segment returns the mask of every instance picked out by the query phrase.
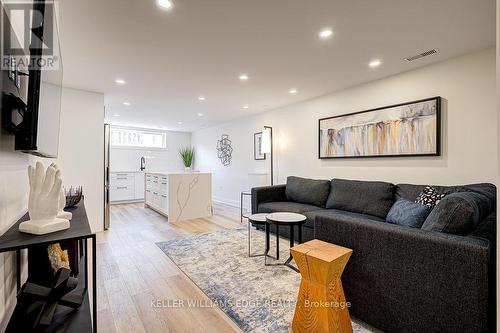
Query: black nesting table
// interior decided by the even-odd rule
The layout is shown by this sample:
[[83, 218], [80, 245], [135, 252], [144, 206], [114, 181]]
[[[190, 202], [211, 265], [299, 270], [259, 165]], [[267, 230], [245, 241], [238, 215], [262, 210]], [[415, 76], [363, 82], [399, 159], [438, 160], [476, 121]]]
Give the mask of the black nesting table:
[[[73, 209], [69, 210], [73, 215], [69, 229], [43, 235], [33, 235], [19, 232], [19, 223], [29, 220], [28, 213], [18, 221], [4, 234], [0, 238], [0, 253], [12, 251], [16, 251], [16, 273], [17, 291], [21, 288], [22, 283], [21, 278], [21, 251], [34, 246], [47, 245], [66, 240], [76, 240], [82, 242], [83, 255], [80, 260], [81, 265], [78, 276], [79, 282], [77, 289], [81, 292], [84, 297], [84, 303], [76, 310], [59, 306], [54, 316], [53, 324], [43, 332], [97, 332], [97, 294], [96, 271], [96, 236], [91, 230], [85, 209], [83, 200]], [[25, 325], [24, 314], [16, 307], [5, 332], [24, 332], [28, 331]], [[92, 312], [90, 309], [88, 290], [89, 271], [88, 270], [88, 254], [87, 241], [90, 238], [92, 242]], [[84, 275], [83, 282], [80, 275]]]
[[276, 227], [276, 259], [279, 260], [279, 226], [288, 226], [290, 231], [290, 249], [294, 246], [295, 239], [294, 228], [296, 225], [298, 229], [298, 244], [302, 243], [302, 227], [304, 223], [305, 224], [307, 217], [301, 214], [285, 212], [278, 212], [274, 213], [266, 214], [266, 241], [265, 264], [266, 266], [275, 265], [284, 265], [298, 272], [298, 269], [289, 264], [293, 258], [291, 253], [288, 258], [284, 263], [274, 264], [268, 264], [266, 260], [268, 256], [269, 246], [270, 230], [269, 225], [274, 224]]

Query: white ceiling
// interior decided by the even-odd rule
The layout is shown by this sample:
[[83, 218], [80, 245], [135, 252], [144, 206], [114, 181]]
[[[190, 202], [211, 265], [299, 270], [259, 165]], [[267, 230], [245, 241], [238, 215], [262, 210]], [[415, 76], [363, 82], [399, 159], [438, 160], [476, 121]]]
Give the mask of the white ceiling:
[[[495, 41], [495, 0], [287, 0], [173, 0], [174, 6], [170, 11], [161, 10], [154, 0], [62, 0], [61, 5], [61, 39], [64, 68], [64, 82], [67, 86], [104, 93], [108, 121], [112, 123], [187, 131], [284, 106], [354, 85], [388, 76], [493, 45]], [[439, 54], [408, 64], [403, 58], [433, 48], [439, 49]], [[320, 40], [317, 35], [323, 27], [331, 27], [335, 33], [330, 40]], [[370, 69], [367, 62], [378, 57], [384, 63], [378, 68]], [[238, 75], [244, 72], [251, 77], [247, 82], [239, 82]], [[122, 77], [128, 84], [120, 86], [113, 81]], [[287, 92], [294, 87], [300, 92], [293, 96]], [[197, 101], [202, 94], [207, 101]], [[121, 104], [126, 101], [132, 104], [128, 107]]]

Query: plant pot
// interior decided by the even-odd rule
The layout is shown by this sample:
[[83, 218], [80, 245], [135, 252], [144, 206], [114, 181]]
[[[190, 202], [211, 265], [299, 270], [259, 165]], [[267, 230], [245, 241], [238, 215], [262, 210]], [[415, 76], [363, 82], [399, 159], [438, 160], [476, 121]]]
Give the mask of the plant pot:
[[192, 168], [190, 167], [185, 167], [184, 170], [186, 172], [191, 172], [192, 170]]

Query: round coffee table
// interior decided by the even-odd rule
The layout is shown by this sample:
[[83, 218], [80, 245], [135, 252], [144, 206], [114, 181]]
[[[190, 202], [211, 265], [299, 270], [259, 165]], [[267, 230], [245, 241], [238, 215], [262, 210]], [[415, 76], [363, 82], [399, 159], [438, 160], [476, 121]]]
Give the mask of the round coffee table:
[[[277, 254], [276, 259], [279, 259], [279, 226], [288, 226], [290, 229], [290, 249], [294, 246], [295, 239], [294, 238], [294, 227], [297, 226], [298, 228], [298, 240], [299, 244], [302, 243], [302, 225], [306, 223], [307, 217], [301, 214], [296, 213], [284, 212], [278, 212], [272, 213], [266, 215], [266, 220], [268, 224], [272, 224], [276, 226], [276, 234], [277, 238], [276, 243], [276, 250]], [[278, 265], [284, 265], [298, 272], [298, 269], [289, 264], [293, 258], [291, 253], [285, 263]], [[269, 227], [266, 230], [266, 242], [268, 245], [269, 235]], [[267, 253], [269, 250], [267, 247], [265, 258], [265, 265], [277, 265], [275, 264], [267, 264]]]
[[247, 216], [248, 222], [248, 256], [250, 257], [254, 257], [266, 255], [269, 249], [269, 244], [267, 236], [266, 238], [266, 242], [265, 246], [266, 246], [264, 253], [260, 254], [252, 255], [251, 252], [251, 224], [256, 224], [265, 225], [266, 232], [266, 236], [269, 228], [268, 224], [266, 220], [267, 213], [257, 213], [259, 214], [254, 214]]

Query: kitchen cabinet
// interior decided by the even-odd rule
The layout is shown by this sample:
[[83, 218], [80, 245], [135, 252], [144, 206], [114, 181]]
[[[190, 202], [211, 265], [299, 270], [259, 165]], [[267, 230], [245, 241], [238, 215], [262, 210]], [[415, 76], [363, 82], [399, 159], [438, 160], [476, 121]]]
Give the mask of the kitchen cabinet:
[[139, 202], [144, 200], [144, 172], [110, 172], [110, 184], [109, 186], [110, 190], [109, 194], [111, 203]]

